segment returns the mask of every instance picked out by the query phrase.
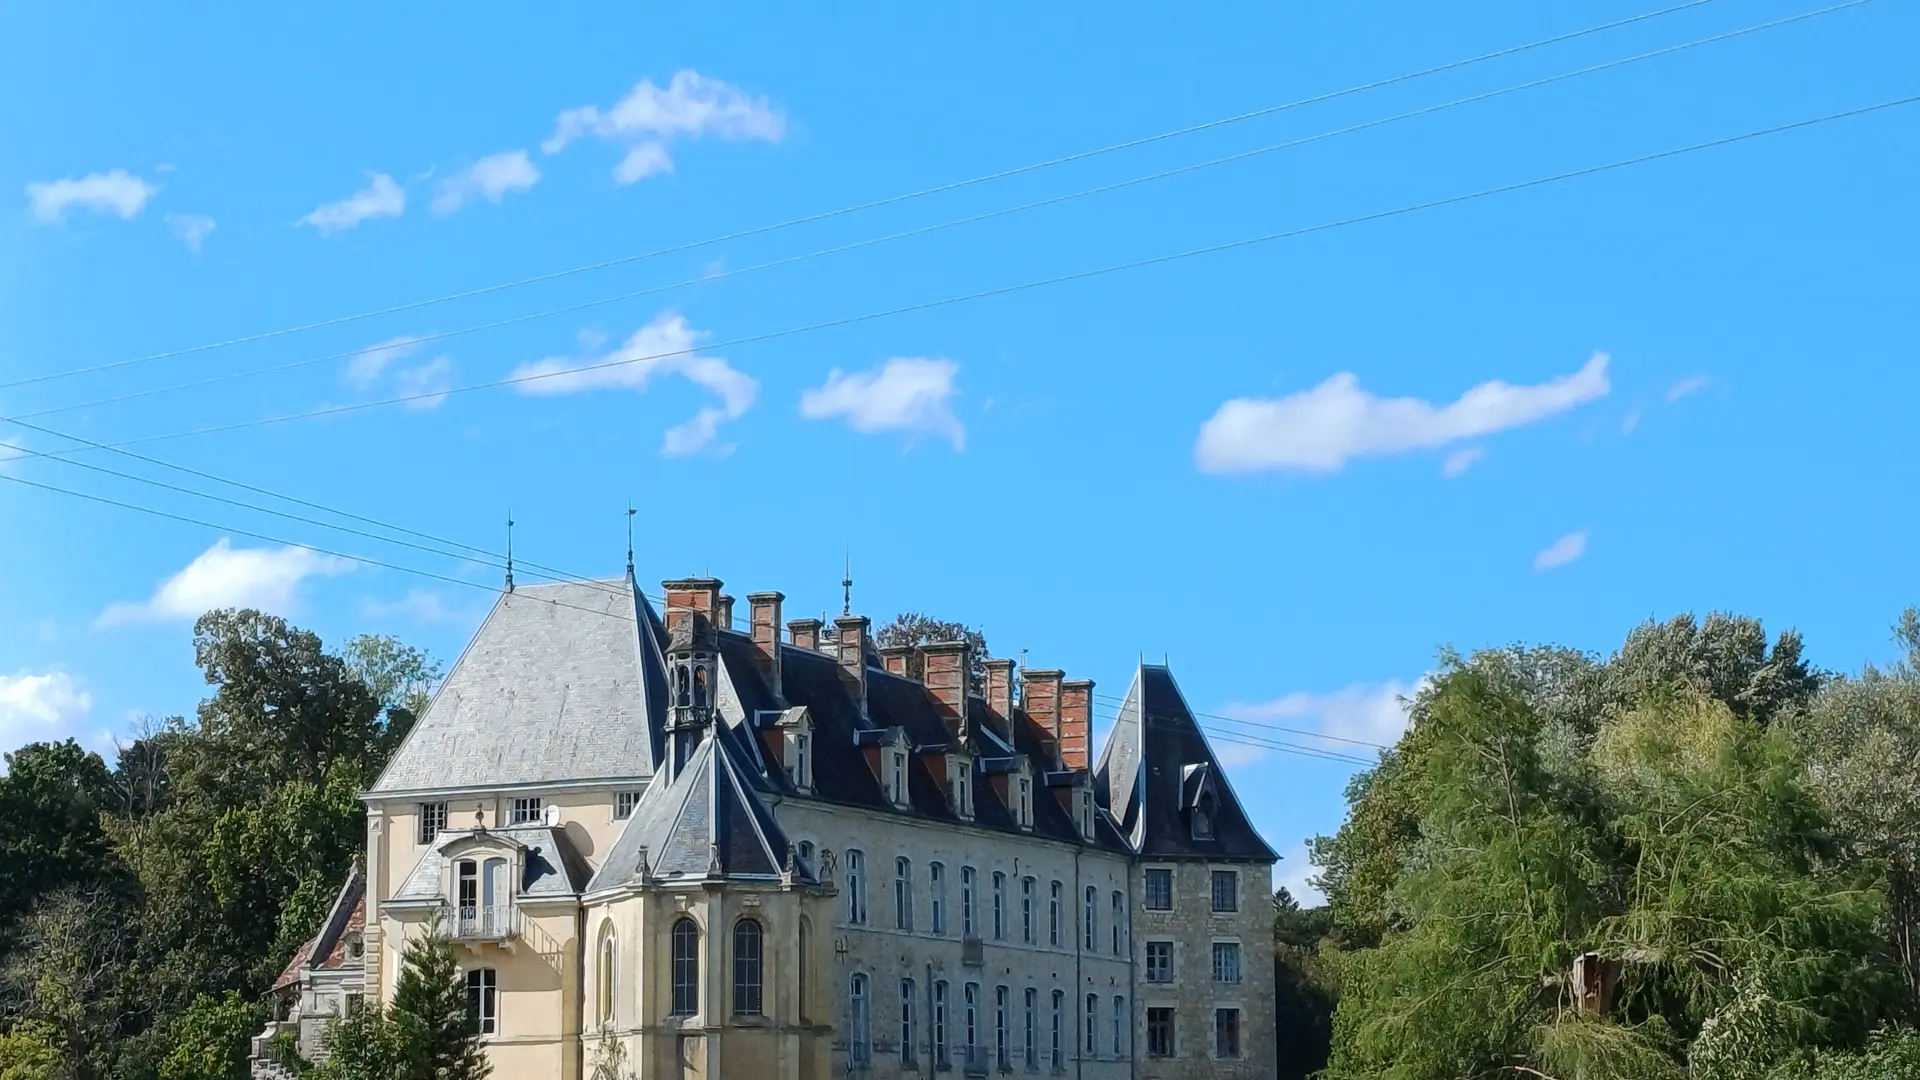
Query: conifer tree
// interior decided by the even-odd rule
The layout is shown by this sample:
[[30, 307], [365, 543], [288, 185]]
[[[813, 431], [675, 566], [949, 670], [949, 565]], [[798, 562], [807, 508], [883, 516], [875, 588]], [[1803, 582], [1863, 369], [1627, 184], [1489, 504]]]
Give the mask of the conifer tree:
[[482, 1080], [491, 1072], [479, 1040], [475, 1018], [470, 1015], [464, 979], [456, 961], [453, 945], [437, 918], [420, 935], [409, 940], [402, 954], [403, 968], [397, 982], [391, 1012], [403, 1074], [409, 1080]]

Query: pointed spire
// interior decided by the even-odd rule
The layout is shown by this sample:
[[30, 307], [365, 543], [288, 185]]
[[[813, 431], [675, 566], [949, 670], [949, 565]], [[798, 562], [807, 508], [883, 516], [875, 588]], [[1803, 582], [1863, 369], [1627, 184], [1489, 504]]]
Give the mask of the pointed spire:
[[851, 615], [851, 588], [853, 584], [850, 566], [850, 545], [846, 549], [842, 583], [843, 589], [843, 615]]
[[633, 539], [633, 517], [637, 513], [630, 500], [626, 512], [627, 546], [626, 570], [627, 576], [630, 581], [634, 578], [635, 570]]
[[510, 507], [506, 523], [507, 529], [507, 541], [505, 579], [505, 592], [512, 593], [514, 589], [512, 539], [512, 532], [514, 524]]

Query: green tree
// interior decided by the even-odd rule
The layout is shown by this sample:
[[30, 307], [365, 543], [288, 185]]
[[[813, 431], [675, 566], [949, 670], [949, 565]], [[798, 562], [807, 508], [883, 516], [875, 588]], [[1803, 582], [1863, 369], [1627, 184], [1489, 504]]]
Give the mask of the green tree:
[[310, 1080], [416, 1080], [433, 1074], [405, 1072], [403, 1064], [403, 1055], [396, 1026], [387, 1012], [375, 1006], [366, 1006], [352, 1010], [332, 1025], [324, 1039], [326, 1053], [323, 1063], [306, 1070], [294, 1069]]
[[174, 1019], [169, 1029], [170, 1050], [159, 1066], [160, 1080], [245, 1080], [250, 1037], [258, 1031], [266, 1019], [266, 1010], [256, 1002], [245, 999], [236, 991], [229, 991], [219, 998], [206, 993], [196, 998], [184, 1013]]
[[[986, 669], [985, 663], [991, 656], [983, 633], [962, 623], [939, 620], [923, 612], [907, 612], [898, 615], [875, 633], [875, 642], [882, 647], [914, 646], [964, 640], [971, 646], [970, 687], [974, 693], [984, 693]], [[907, 657], [907, 674], [915, 679], [924, 677], [918, 653]]]
[[403, 967], [396, 982], [391, 1017], [404, 1075], [425, 1080], [482, 1080], [490, 1071], [469, 1009], [464, 980], [458, 966], [452, 943], [436, 918], [423, 932], [408, 939], [402, 954]]
[[63, 1060], [58, 1042], [59, 1034], [55, 1028], [41, 1021], [28, 1019], [19, 1022], [10, 1030], [0, 1034], [0, 1080], [61, 1080]]
[[0, 778], [0, 933], [27, 911], [40, 896], [67, 885], [91, 883], [112, 872], [112, 854], [100, 817], [104, 804], [110, 803], [110, 777], [102, 760], [70, 739], [59, 743], [35, 743], [5, 755], [7, 770]]
[[1275, 986], [1276, 1039], [1278, 1076], [1283, 1080], [1303, 1080], [1324, 1068], [1331, 1052], [1332, 1020], [1338, 996], [1333, 973], [1319, 951], [1331, 928], [1331, 915], [1327, 907], [1303, 908], [1283, 886], [1274, 892]]

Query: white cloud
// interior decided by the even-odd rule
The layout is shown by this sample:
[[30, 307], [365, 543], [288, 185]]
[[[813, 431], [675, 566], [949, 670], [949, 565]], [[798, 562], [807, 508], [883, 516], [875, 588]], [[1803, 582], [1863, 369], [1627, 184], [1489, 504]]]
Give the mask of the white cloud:
[[75, 208], [131, 219], [140, 213], [147, 201], [160, 190], [156, 186], [122, 168], [103, 173], [93, 173], [83, 177], [28, 183], [25, 189], [35, 218], [43, 222], [60, 221], [68, 209]]
[[333, 575], [353, 569], [350, 561], [297, 547], [234, 549], [224, 536], [184, 568], [161, 584], [151, 598], [141, 603], [116, 603], [104, 611], [96, 622], [102, 626], [196, 618], [209, 610], [228, 607], [251, 607], [278, 614], [288, 614], [296, 607], [300, 587], [309, 577]]
[[471, 198], [480, 197], [497, 204], [508, 194], [527, 191], [540, 180], [542, 175], [523, 149], [494, 154], [481, 159], [440, 183], [430, 208], [435, 215], [445, 215], [457, 211]]
[[1230, 770], [1237, 770], [1265, 759], [1269, 754], [1268, 748], [1248, 742], [1228, 742], [1217, 733], [1210, 744], [1221, 765]]
[[[1408, 719], [1405, 701], [1414, 698], [1426, 682], [1424, 677], [1409, 683], [1398, 680], [1356, 684], [1328, 693], [1296, 692], [1262, 703], [1225, 705], [1221, 714], [1239, 720], [1305, 729], [1342, 740], [1391, 746], [1406, 728]], [[1339, 742], [1329, 741], [1309, 743], [1328, 751], [1369, 756], [1372, 748]]]
[[960, 366], [951, 360], [934, 358], [892, 358], [878, 369], [850, 374], [833, 368], [823, 386], [803, 392], [799, 409], [803, 417], [816, 420], [844, 417], [851, 428], [862, 433], [897, 431], [934, 434], [947, 440], [955, 450], [965, 449], [965, 429], [952, 411], [951, 402], [957, 391], [953, 382]]
[[704, 408], [691, 419], [670, 429], [663, 438], [662, 455], [683, 456], [707, 448], [716, 439], [721, 423], [745, 415], [757, 398], [759, 383], [720, 358], [697, 354], [697, 343], [707, 335], [692, 328], [683, 316], [664, 312], [632, 334], [623, 344], [606, 356], [577, 358], [547, 358], [520, 366], [513, 373], [519, 393], [531, 395], [555, 395], [610, 388], [644, 390], [656, 375], [679, 375], [718, 396], [720, 404]]
[[0, 437], [0, 472], [10, 471], [11, 463], [20, 460], [29, 455], [24, 452], [24, 444], [18, 437]]
[[752, 140], [779, 142], [785, 135], [785, 119], [765, 97], [755, 98], [734, 85], [687, 70], [676, 72], [665, 89], [645, 78], [609, 110], [588, 106], [566, 110], [558, 116], [553, 134], [541, 145], [546, 154], [556, 154], [578, 139], [588, 135], [627, 145], [628, 151], [614, 171], [616, 180], [624, 185], [673, 168], [669, 148], [673, 141], [711, 136], [731, 141]]
[[1279, 399], [1242, 398], [1227, 401], [1202, 425], [1195, 449], [1196, 464], [1205, 472], [1228, 473], [1288, 469], [1321, 474], [1337, 471], [1355, 457], [1428, 449], [1529, 424], [1608, 394], [1607, 355], [1597, 353], [1576, 372], [1533, 386], [1517, 386], [1496, 380], [1474, 386], [1455, 401], [1441, 406], [1416, 398], [1379, 398], [1362, 389], [1353, 373], [1338, 373], [1311, 389]]
[[1449, 454], [1445, 459], [1442, 466], [1442, 475], [1446, 478], [1456, 478], [1462, 475], [1486, 455], [1485, 447], [1467, 447]]
[[92, 698], [67, 674], [56, 671], [43, 674], [32, 674], [22, 671], [13, 676], [0, 675], [0, 748], [9, 748], [48, 738], [65, 737], [69, 728], [83, 719], [92, 709]]
[[202, 215], [168, 213], [164, 220], [178, 238], [196, 255], [201, 252], [204, 239], [216, 229], [216, 222], [210, 217]]
[[1532, 567], [1537, 573], [1560, 567], [1576, 561], [1584, 555], [1586, 547], [1588, 534], [1586, 530], [1579, 530], [1563, 536], [1535, 556]]
[[1272, 875], [1272, 881], [1275, 888], [1285, 888], [1302, 907], [1317, 907], [1326, 903], [1325, 896], [1320, 890], [1309, 883], [1309, 879], [1316, 876], [1319, 870], [1311, 864], [1311, 854], [1306, 844], [1302, 843], [1289, 850], [1275, 866]]
[[1710, 383], [1710, 379], [1703, 375], [1696, 375], [1678, 381], [1671, 386], [1666, 395], [1666, 401], [1670, 404], [1678, 401], [1705, 388]]
[[407, 203], [405, 193], [388, 174], [368, 172], [368, 186], [340, 201], [322, 204], [296, 223], [311, 226], [325, 234], [351, 229], [367, 219], [401, 216]]
[[404, 404], [407, 409], [414, 411], [436, 410], [445, 400], [450, 386], [453, 365], [449, 356], [441, 355], [424, 364], [398, 371], [395, 376], [395, 386], [398, 396], [409, 398]]
[[409, 335], [402, 335], [369, 346], [349, 359], [346, 371], [346, 380], [356, 388], [365, 389], [377, 382], [389, 364], [405, 358], [418, 350], [421, 343], [420, 338]]
[[1620, 430], [1622, 435], [1630, 435], [1635, 431], [1643, 417], [1643, 409], [1635, 408], [1626, 414], [1622, 420]]

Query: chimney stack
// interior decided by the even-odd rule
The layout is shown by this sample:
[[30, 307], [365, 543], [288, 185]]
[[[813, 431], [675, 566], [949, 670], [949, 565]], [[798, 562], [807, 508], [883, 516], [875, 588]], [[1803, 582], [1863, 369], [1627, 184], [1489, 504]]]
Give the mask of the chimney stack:
[[835, 646], [841, 679], [855, 700], [862, 719], [867, 717], [866, 649], [870, 630], [870, 620], [864, 616], [844, 615], [835, 619], [836, 635]]
[[717, 611], [722, 581], [711, 578], [689, 578], [662, 581], [665, 600], [664, 622], [669, 633], [689, 615], [697, 613], [706, 617], [710, 622], [717, 623]]
[[970, 646], [965, 640], [927, 644], [921, 647], [923, 680], [928, 690], [939, 703], [948, 721], [948, 729], [957, 740], [964, 742], [967, 735], [967, 703], [970, 668]]
[[1029, 669], [1023, 672], [1023, 705], [1030, 718], [1043, 730], [1056, 746], [1060, 745], [1062, 737], [1060, 711], [1061, 687], [1063, 672], [1057, 669]]
[[1093, 680], [1078, 679], [1060, 683], [1060, 750], [1062, 761], [1068, 769], [1080, 770], [1089, 769]]
[[822, 620], [811, 618], [804, 618], [788, 622], [791, 643], [797, 648], [815, 651], [819, 650], [820, 632], [823, 625]]
[[780, 625], [783, 594], [777, 591], [751, 593], [748, 597], [750, 608], [750, 632], [756, 663], [776, 700], [784, 701], [781, 683], [780, 652]]
[[1013, 738], [1013, 721], [1012, 691], [1014, 660], [997, 658], [985, 661], [986, 675], [986, 699], [989, 711], [997, 722], [999, 732], [1011, 742]]
[[892, 674], [904, 677], [910, 677], [908, 659], [914, 651], [914, 646], [895, 645], [881, 647], [879, 650], [885, 670]]
[[733, 610], [735, 598], [728, 595], [722, 595], [717, 598], [716, 613], [712, 621], [717, 629], [732, 629], [733, 623]]

